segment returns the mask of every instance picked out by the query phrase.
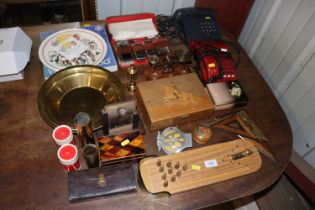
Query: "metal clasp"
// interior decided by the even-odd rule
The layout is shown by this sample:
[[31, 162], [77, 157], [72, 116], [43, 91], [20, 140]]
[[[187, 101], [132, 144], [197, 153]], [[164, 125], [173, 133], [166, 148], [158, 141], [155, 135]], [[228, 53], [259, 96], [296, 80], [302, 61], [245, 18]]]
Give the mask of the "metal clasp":
[[104, 174], [103, 173], [99, 173], [98, 176], [99, 177], [98, 184], [100, 187], [105, 187], [106, 183]]

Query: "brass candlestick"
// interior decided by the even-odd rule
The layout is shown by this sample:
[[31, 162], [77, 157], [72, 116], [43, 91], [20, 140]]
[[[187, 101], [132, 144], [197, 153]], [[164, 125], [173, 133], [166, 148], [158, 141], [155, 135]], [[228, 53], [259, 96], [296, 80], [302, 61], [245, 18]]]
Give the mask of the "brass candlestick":
[[132, 92], [134, 92], [136, 89], [136, 76], [137, 70], [134, 66], [130, 66], [127, 70], [129, 77], [129, 81], [128, 90]]

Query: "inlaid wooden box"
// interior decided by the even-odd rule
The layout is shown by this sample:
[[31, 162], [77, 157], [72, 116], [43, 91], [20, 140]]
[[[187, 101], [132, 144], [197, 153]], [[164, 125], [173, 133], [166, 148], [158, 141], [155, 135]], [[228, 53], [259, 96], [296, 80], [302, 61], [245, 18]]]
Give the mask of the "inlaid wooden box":
[[214, 108], [214, 105], [199, 79], [195, 73], [190, 73], [177, 76], [173, 76], [157, 80], [142, 82], [137, 84], [137, 93], [136, 91], [139, 107], [143, 114], [144, 122], [150, 131], [192, 121], [199, 119], [210, 117]]

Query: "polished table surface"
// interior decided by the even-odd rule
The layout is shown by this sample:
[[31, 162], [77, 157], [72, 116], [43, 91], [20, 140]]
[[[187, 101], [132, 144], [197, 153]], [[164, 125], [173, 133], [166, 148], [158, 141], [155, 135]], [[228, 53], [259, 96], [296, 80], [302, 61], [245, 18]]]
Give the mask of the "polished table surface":
[[[56, 157], [57, 146], [55, 145], [51, 136], [52, 130], [41, 118], [37, 106], [37, 94], [44, 81], [41, 62], [38, 57], [38, 48], [40, 43], [39, 32], [44, 31], [49, 31], [67, 27], [67, 25], [50, 25], [26, 27], [22, 29], [33, 39], [30, 62], [26, 68], [24, 80], [0, 83], [0, 154], [1, 158], [0, 169], [0, 209], [7, 209], [135, 209], [196, 209], [225, 202], [257, 193], [267, 188], [277, 181], [288, 164], [292, 148], [292, 133], [286, 116], [272, 92], [245, 53], [241, 49], [241, 61], [237, 69], [239, 80], [248, 96], [249, 102], [245, 107], [213, 112], [213, 118], [206, 120], [210, 122], [214, 117], [241, 110], [245, 110], [269, 140], [268, 144], [280, 164], [276, 164], [262, 156], [263, 163], [259, 171], [251, 174], [170, 196], [163, 195], [152, 195], [140, 186], [137, 192], [103, 197], [76, 203], [68, 203], [67, 177]], [[145, 135], [145, 144], [148, 155], [165, 155], [157, 151], [156, 142], [156, 132], [152, 132]], [[214, 134], [211, 143], [217, 143], [235, 139], [235, 135], [219, 130], [213, 129]], [[193, 128], [198, 122], [178, 126], [185, 132], [191, 132]], [[116, 75], [125, 79], [125, 72], [119, 71]], [[194, 142], [193, 148], [201, 147]], [[127, 81], [123, 80], [124, 85]]]

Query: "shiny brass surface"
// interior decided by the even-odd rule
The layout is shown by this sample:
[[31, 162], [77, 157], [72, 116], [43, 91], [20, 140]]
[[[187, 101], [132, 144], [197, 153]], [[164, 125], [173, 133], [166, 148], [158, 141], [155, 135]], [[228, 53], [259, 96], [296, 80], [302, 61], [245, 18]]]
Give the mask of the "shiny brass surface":
[[81, 66], [75, 66], [66, 68], [56, 73], [47, 80], [45, 81], [40, 90], [38, 96], [38, 106], [40, 114], [44, 121], [50, 126], [55, 127], [61, 124], [65, 124], [71, 127], [75, 133], [74, 120], [75, 115], [80, 112], [87, 112], [90, 116], [93, 129], [101, 128], [101, 110], [105, 104], [115, 103], [123, 99], [124, 95], [122, 85], [115, 75], [101, 67], [86, 65]]
[[130, 92], [134, 92], [136, 89], [136, 79], [137, 69], [135, 67], [131, 66], [127, 69], [127, 71], [129, 75], [129, 82], [128, 89]]

